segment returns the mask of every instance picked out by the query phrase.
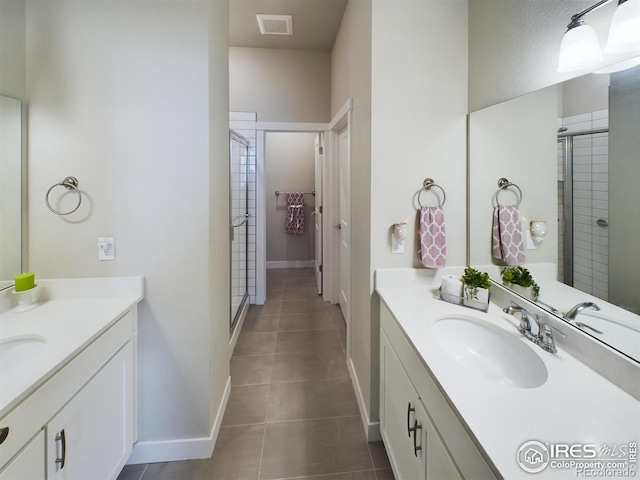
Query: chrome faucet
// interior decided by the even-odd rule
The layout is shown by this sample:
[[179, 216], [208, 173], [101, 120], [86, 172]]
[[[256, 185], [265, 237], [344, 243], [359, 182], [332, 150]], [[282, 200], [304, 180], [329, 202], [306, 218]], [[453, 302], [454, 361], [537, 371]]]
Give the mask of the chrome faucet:
[[518, 330], [526, 338], [550, 353], [556, 353], [557, 350], [550, 325], [543, 324], [539, 315], [532, 314], [523, 307], [513, 302], [502, 310], [507, 314], [514, 315], [520, 312], [521, 321]]
[[587, 309], [593, 309], [597, 311], [601, 310], [599, 306], [592, 302], [581, 302], [569, 310], [563, 317], [564, 320], [573, 321], [582, 310]]

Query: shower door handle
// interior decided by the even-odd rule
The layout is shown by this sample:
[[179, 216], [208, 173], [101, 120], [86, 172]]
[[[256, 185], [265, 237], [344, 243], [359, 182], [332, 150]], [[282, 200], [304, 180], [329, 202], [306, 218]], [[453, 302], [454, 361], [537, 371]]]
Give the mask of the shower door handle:
[[596, 221], [596, 224], [601, 227], [608, 227], [609, 225], [608, 221], [605, 219], [601, 218]]

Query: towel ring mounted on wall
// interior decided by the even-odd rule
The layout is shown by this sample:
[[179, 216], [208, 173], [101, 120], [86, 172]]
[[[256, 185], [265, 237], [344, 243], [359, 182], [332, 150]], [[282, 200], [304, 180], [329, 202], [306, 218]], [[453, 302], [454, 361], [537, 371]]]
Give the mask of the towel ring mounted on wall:
[[446, 194], [443, 188], [435, 183], [435, 181], [431, 178], [426, 178], [423, 182], [423, 188], [419, 191], [417, 200], [420, 207], [424, 206], [421, 204], [420, 196], [423, 191], [432, 189], [435, 187], [439, 188], [442, 193], [442, 201], [439, 206], [444, 206], [446, 199]]
[[518, 185], [509, 181], [509, 180], [503, 177], [498, 180], [498, 189], [494, 195], [494, 206], [497, 206], [499, 203], [498, 198], [500, 193], [510, 187], [514, 187], [517, 191], [516, 193], [517, 201], [516, 206], [519, 206], [522, 200], [523, 196], [522, 191]]
[[[76, 211], [80, 207], [82, 200], [82, 195], [78, 187], [78, 180], [72, 176], [68, 176], [58, 183], [50, 187], [46, 194], [45, 199], [46, 204], [50, 211], [51, 211], [57, 215], [68, 215]], [[52, 207], [50, 203], [49, 196], [52, 190], [58, 186], [62, 186], [68, 190], [73, 190], [77, 193], [78, 197], [78, 202], [76, 206], [71, 210], [67, 212], [61, 212], [56, 210]]]

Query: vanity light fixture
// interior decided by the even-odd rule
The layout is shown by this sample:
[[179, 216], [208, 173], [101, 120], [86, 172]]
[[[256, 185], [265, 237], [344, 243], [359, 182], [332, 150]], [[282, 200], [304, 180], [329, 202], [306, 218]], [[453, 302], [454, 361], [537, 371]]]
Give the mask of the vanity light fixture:
[[[558, 72], [570, 72], [593, 67], [602, 61], [604, 57], [595, 30], [586, 23], [583, 17], [592, 11], [613, 0], [602, 0], [583, 11], [572, 16], [566, 32], [562, 40], [560, 48]], [[607, 45], [604, 53], [611, 54], [624, 54], [636, 51], [640, 54], [640, 0], [618, 0], [618, 6], [614, 14], [610, 27]]]

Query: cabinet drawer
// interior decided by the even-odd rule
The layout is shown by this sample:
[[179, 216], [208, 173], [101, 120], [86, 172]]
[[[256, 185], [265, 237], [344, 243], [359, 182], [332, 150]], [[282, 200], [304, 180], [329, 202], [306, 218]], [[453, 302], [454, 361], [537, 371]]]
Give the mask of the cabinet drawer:
[[385, 305], [381, 303], [380, 314], [380, 324], [382, 330], [389, 340], [420, 398], [426, 407], [435, 427], [439, 433], [459, 470], [464, 478], [485, 479], [493, 479], [497, 477], [484, 455], [446, 399], [439, 387], [388, 309]]
[[13, 410], [0, 420], [0, 427], [10, 426], [9, 435], [0, 446], [0, 465], [3, 465], [21, 449], [29, 439], [49, 421], [80, 388], [89, 381], [94, 374], [135, 334], [135, 319], [133, 313], [129, 312], [36, 390]]

